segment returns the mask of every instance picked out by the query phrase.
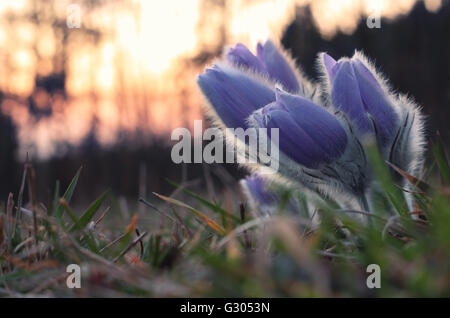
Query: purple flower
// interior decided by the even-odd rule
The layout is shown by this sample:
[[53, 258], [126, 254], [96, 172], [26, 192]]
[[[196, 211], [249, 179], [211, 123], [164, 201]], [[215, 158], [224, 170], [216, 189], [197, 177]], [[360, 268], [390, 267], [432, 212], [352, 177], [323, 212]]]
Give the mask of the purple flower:
[[235, 46], [235, 48], [231, 48], [226, 55], [227, 60], [234, 65], [243, 67], [267, 76], [271, 79], [282, 84], [285, 90], [295, 93], [299, 91], [300, 87], [297, 77], [294, 70], [290, 65], [287, 59], [275, 45], [271, 40], [265, 42], [265, 44], [258, 43], [257, 48], [257, 56], [253, 55], [247, 47], [240, 43]]
[[216, 113], [225, 125], [226, 127], [235, 128], [241, 127], [247, 128], [246, 118], [256, 110], [272, 102], [275, 98], [275, 93], [273, 88], [269, 87], [263, 82], [256, 79], [248, 74], [226, 66], [216, 64], [212, 68], [208, 68], [204, 74], [199, 75], [197, 81], [203, 93]]
[[254, 114], [253, 118], [259, 127], [268, 128], [270, 138], [270, 128], [279, 128], [279, 146], [280, 150], [296, 162], [308, 168], [315, 168], [322, 163], [329, 163], [343, 154], [347, 144], [347, 137], [345, 131], [337, 119], [323, 108], [304, 98], [277, 90], [276, 101], [266, 106]]
[[331, 101], [335, 108], [344, 112], [355, 125], [359, 133], [363, 134], [372, 133], [376, 134], [378, 140], [381, 146], [385, 146], [391, 142], [395, 135], [398, 124], [398, 116], [394, 107], [389, 100], [388, 96], [376, 78], [358, 57], [354, 57], [351, 59], [343, 58], [337, 62], [327, 54], [322, 54], [323, 62], [331, 84]]
[[[278, 142], [273, 146], [280, 150], [277, 165], [269, 166], [262, 159], [252, 171], [266, 172], [271, 169], [277, 169], [275, 179], [288, 180], [318, 193], [332, 195], [337, 200], [346, 201], [350, 197], [361, 204], [375, 179], [365, 149], [366, 136], [374, 136], [384, 158], [408, 173], [417, 174], [423, 162], [423, 119], [416, 105], [403, 95], [393, 95], [362, 54], [356, 53], [351, 59], [345, 58], [336, 61], [327, 54], [322, 54], [319, 62], [322, 66], [324, 81], [314, 85], [302, 77], [300, 71], [295, 69], [288, 55], [277, 48], [270, 40], [263, 45], [258, 43], [256, 57], [244, 45], [238, 44], [227, 52], [224, 61], [218, 62], [198, 77], [198, 85], [223, 126], [233, 128], [267, 128], [268, 137], [274, 140], [271, 129], [276, 128], [279, 134]], [[270, 202], [273, 198], [260, 191], [262, 183], [255, 179], [248, 179], [246, 183], [260, 202]], [[266, 142], [261, 138], [266, 132], [258, 132], [259, 141]], [[244, 146], [240, 152], [244, 153], [249, 150]]]
[[227, 60], [234, 65], [243, 67], [257, 72], [263, 74], [267, 74], [267, 71], [263, 61], [256, 56], [251, 53], [249, 49], [245, 45], [238, 43], [234, 48], [230, 48], [226, 55]]
[[242, 180], [241, 184], [245, 184], [249, 196], [261, 204], [268, 205], [272, 205], [276, 204], [276, 203], [279, 198], [272, 192], [268, 188], [267, 182], [258, 174], [255, 173], [250, 176], [248, 176], [243, 180]]
[[257, 173], [252, 173], [251, 175], [246, 177], [240, 181], [241, 187], [250, 205], [251, 211], [256, 213], [257, 216], [269, 216], [275, 214], [281, 210], [285, 210], [291, 213], [297, 214], [310, 215], [309, 207], [307, 205], [301, 205], [297, 197], [293, 194], [294, 189], [286, 187], [280, 184], [273, 184], [267, 179]]

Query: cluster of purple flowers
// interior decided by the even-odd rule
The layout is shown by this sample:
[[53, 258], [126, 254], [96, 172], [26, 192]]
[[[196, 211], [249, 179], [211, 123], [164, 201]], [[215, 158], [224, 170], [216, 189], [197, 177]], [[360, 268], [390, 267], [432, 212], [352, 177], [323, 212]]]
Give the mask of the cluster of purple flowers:
[[[376, 144], [384, 159], [411, 174], [416, 174], [421, 169], [424, 149], [423, 118], [417, 106], [405, 96], [394, 93], [368, 60], [359, 51], [351, 58], [342, 58], [337, 61], [325, 53], [318, 54], [318, 65], [322, 75], [319, 82], [312, 82], [304, 77], [289, 55], [270, 41], [258, 45], [256, 56], [245, 46], [240, 44], [228, 49], [224, 57], [198, 77], [198, 84], [219, 127], [242, 128], [279, 128], [279, 170], [271, 179], [277, 182], [284, 179], [292, 185], [339, 198], [349, 198], [359, 202], [365, 197], [374, 183], [374, 176], [364, 146], [369, 143]], [[260, 169], [253, 169], [255, 174], [246, 183], [263, 204], [268, 199], [264, 194], [266, 180], [262, 182], [254, 182]]]

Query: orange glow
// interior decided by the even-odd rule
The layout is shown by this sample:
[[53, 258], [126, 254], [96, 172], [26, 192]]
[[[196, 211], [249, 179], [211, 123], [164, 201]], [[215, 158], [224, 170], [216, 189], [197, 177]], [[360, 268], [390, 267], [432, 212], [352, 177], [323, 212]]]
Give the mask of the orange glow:
[[[279, 39], [288, 24], [295, 16], [295, 6], [310, 4], [314, 20], [324, 36], [331, 37], [338, 31], [350, 34], [356, 27], [361, 15], [369, 15], [376, 11], [389, 18], [408, 12], [416, 0], [237, 0], [221, 3], [205, 0], [126, 0], [107, 2], [101, 6], [81, 7], [81, 29], [70, 29], [65, 26], [68, 5], [74, 3], [82, 5], [85, 1], [53, 0], [44, 1], [16, 0], [0, 0], [0, 90], [8, 95], [0, 106], [0, 111], [12, 117], [17, 126], [22, 155], [31, 151], [43, 158], [53, 155], [59, 143], [78, 144], [90, 131], [95, 121], [96, 136], [101, 144], [113, 144], [121, 131], [132, 133], [139, 130], [147, 134], [165, 134], [178, 126], [190, 127], [194, 119], [202, 119], [202, 114], [195, 77], [205, 66], [191, 61], [206, 51], [209, 57], [201, 62], [209, 63], [212, 54], [216, 54], [224, 44], [232, 44], [238, 41], [254, 48], [257, 42], [268, 38]], [[54, 74], [61, 75], [67, 97], [61, 91], [47, 92], [41, 87], [36, 87], [36, 81]], [[34, 7], [37, 2], [42, 14], [38, 24], [25, 18], [8, 20], [6, 16], [27, 16]], [[28, 97], [34, 100], [36, 109], [43, 112], [51, 104], [51, 114], [36, 120], [29, 112]], [[441, 0], [424, 0], [428, 10], [435, 11], [441, 6]]]
[[333, 36], [337, 30], [339, 30], [347, 34], [351, 33], [356, 28], [362, 9], [362, 1], [348, 0], [339, 1], [327, 0], [322, 1], [313, 1], [311, 4], [311, 10], [314, 17], [322, 15], [322, 19], [315, 19], [319, 29], [326, 37]]
[[264, 1], [244, 1], [240, 0], [231, 2], [231, 18], [230, 29], [233, 40], [250, 44], [253, 48], [260, 41], [264, 40], [270, 37], [274, 37], [279, 38], [285, 26], [281, 21], [291, 21], [295, 16], [295, 5], [307, 2], [305, 1], [278, 1], [274, 0]]
[[40, 27], [38, 40], [37, 45], [37, 49], [40, 56], [44, 58], [48, 58], [52, 57], [55, 53], [56, 49], [55, 37], [54, 32], [50, 25], [44, 25]]
[[150, 72], [159, 74], [168, 68], [175, 59], [180, 56], [194, 51], [197, 43], [196, 28], [199, 11], [198, 6], [199, 0], [193, 0], [189, 1], [181, 0], [151, 1], [140, 1], [141, 6], [140, 19], [140, 33], [138, 38], [141, 57], [145, 68]]
[[428, 10], [432, 12], [436, 12], [440, 7], [442, 3], [441, 4], [441, 0], [425, 0], [425, 5], [427, 9]]

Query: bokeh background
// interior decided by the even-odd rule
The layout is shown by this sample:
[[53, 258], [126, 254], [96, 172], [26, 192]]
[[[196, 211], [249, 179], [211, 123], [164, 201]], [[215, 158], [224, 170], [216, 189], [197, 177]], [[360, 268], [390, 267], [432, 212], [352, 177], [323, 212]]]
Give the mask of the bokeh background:
[[[446, 0], [219, 0], [108, 0], [0, 0], [0, 202], [5, 201], [9, 192], [18, 192], [24, 161], [27, 156], [32, 159], [36, 170], [40, 200], [45, 201], [52, 197], [56, 179], [60, 180], [64, 188], [81, 165], [84, 169], [75, 199], [80, 201], [92, 200], [109, 187], [117, 198], [135, 202], [139, 195], [146, 196], [153, 191], [164, 193], [173, 188], [166, 180], [200, 180], [197, 186], [204, 186], [203, 182], [228, 183], [243, 173], [232, 166], [174, 165], [170, 158], [170, 132], [177, 127], [192, 127], [194, 119], [203, 119], [200, 95], [195, 83], [195, 76], [222, 53], [224, 46], [240, 42], [252, 47], [269, 37], [282, 43], [293, 55], [306, 74], [312, 78], [318, 78], [314, 62], [318, 52], [326, 51], [336, 58], [352, 55], [355, 49], [364, 51], [389, 78], [394, 89], [412, 95], [429, 117], [428, 132], [431, 137], [438, 130], [449, 145], [450, 138], [450, 2]], [[73, 3], [80, 8], [81, 28], [68, 28], [67, 20], [73, 17]], [[381, 28], [368, 28], [366, 24], [367, 15], [382, 13]]]

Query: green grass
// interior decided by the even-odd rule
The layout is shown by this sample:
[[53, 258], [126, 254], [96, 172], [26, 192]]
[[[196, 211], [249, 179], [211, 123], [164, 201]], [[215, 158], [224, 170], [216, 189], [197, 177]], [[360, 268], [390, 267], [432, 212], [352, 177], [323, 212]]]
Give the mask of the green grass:
[[[126, 211], [126, 220], [120, 218], [112, 195], [106, 192], [85, 209], [73, 208], [70, 203], [82, 174], [80, 169], [62, 195], [59, 182], [55, 188], [54, 199], [45, 205], [37, 201], [34, 188], [34, 171], [30, 162], [26, 162], [22, 186], [17, 196], [17, 205], [12, 195], [0, 211], [0, 296], [54, 296], [58, 297], [117, 296], [158, 297], [164, 296], [269, 297], [434, 297], [450, 297], [450, 172], [448, 160], [440, 140], [433, 146], [434, 159], [428, 166], [438, 168], [425, 180], [421, 180], [385, 163], [374, 149], [369, 151], [381, 188], [376, 211], [348, 211], [329, 201], [315, 202], [321, 221], [318, 226], [304, 216], [294, 216], [281, 213], [272, 219], [254, 219], [240, 199], [235, 188], [222, 198], [222, 203], [213, 202], [185, 187], [170, 181], [177, 190], [173, 197], [160, 194], [140, 200], [147, 210], [144, 215]], [[416, 203], [415, 211], [409, 211], [400, 187], [393, 183], [392, 173], [399, 173], [413, 184], [413, 193]], [[82, 266], [82, 289], [70, 289], [66, 287], [66, 266], [74, 263]], [[370, 289], [365, 285], [368, 274], [365, 270], [369, 264], [378, 264], [381, 269], [381, 289]], [[440, 181], [432, 181], [434, 176], [440, 174]], [[303, 206], [310, 204], [302, 197]], [[387, 213], [388, 209], [395, 211], [394, 215]]]

